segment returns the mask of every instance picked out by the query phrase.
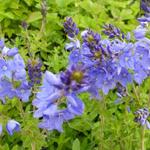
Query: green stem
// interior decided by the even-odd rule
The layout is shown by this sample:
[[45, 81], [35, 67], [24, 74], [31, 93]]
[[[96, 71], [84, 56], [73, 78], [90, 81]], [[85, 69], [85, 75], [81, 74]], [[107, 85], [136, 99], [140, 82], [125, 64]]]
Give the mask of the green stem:
[[[21, 100], [19, 100], [19, 108], [21, 117], [24, 118], [24, 112]], [[23, 120], [24, 122], [24, 119]]]
[[40, 38], [44, 35], [46, 23], [47, 7], [47, 5], [46, 0], [42, 0], [41, 5], [41, 10], [42, 18], [42, 22], [40, 32]]
[[105, 110], [105, 106], [106, 108], [105, 104], [105, 100], [104, 95], [102, 101], [99, 102], [99, 118], [100, 122], [99, 120], [100, 126], [99, 141], [99, 150], [103, 150], [104, 148], [104, 126], [105, 122], [104, 113], [103, 113]]
[[31, 149], [33, 150], [37, 150], [36, 149], [34, 141], [31, 145]]
[[141, 150], [145, 150], [144, 142], [145, 132], [145, 127], [142, 127], [141, 134]]
[[133, 89], [138, 103], [139, 106], [140, 104], [140, 98], [138, 93], [139, 91], [138, 92], [133, 82], [132, 86], [133, 84]]
[[30, 39], [29, 34], [27, 28], [25, 32], [26, 45], [28, 52], [29, 56], [32, 58], [33, 57], [31, 52], [30, 49], [31, 48], [30, 43]]

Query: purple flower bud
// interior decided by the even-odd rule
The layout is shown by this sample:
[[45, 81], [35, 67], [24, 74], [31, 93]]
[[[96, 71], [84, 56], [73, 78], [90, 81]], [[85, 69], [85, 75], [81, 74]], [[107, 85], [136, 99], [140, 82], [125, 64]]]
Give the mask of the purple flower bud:
[[28, 27], [28, 25], [26, 21], [22, 21], [21, 24], [21, 26], [25, 29], [29, 28]]
[[78, 36], [79, 30], [76, 25], [73, 21], [71, 17], [67, 17], [65, 22], [64, 23], [64, 30], [66, 34], [68, 34], [69, 37], [74, 38], [77, 34]]
[[116, 27], [111, 24], [106, 24], [102, 27], [104, 28], [103, 33], [105, 34], [110, 38], [118, 37], [120, 39], [124, 39], [125, 37], [124, 33], [120, 31], [120, 29]]
[[6, 126], [6, 128], [9, 134], [12, 135], [13, 135], [14, 132], [16, 132], [20, 131], [20, 125], [17, 121], [13, 120], [9, 120]]
[[140, 109], [135, 112], [134, 111], [135, 117], [134, 121], [138, 123], [143, 126], [146, 125], [147, 128], [149, 129], [150, 127], [149, 123], [150, 124], [148, 120], [148, 118], [150, 114], [148, 109], [147, 108], [144, 108]]
[[34, 85], [35, 84], [39, 84], [41, 82], [42, 76], [41, 68], [42, 66], [42, 62], [39, 60], [35, 59], [31, 59], [27, 62], [29, 63], [27, 65], [29, 78], [30, 80], [29, 84], [32, 88]]
[[96, 48], [99, 47], [100, 39], [101, 41], [101, 36], [97, 33], [93, 32], [93, 31], [89, 29], [87, 30], [86, 30], [81, 33], [83, 40], [83, 45], [91, 49], [92, 50], [98, 49]]
[[150, 13], [150, 1], [148, 0], [141, 0], [140, 7], [145, 13]]

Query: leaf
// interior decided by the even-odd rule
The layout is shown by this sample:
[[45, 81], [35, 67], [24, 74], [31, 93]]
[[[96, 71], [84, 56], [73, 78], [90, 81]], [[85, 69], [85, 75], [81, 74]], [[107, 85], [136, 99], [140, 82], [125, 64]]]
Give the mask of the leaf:
[[27, 20], [27, 23], [31, 23], [41, 19], [42, 17], [41, 13], [39, 11], [31, 13]]
[[132, 14], [132, 10], [130, 9], [124, 9], [126, 10], [122, 10], [120, 14], [120, 16], [122, 20], [129, 19], [133, 19], [134, 17]]
[[29, 6], [31, 6], [33, 1], [31, 0], [24, 0], [25, 3]]
[[75, 0], [66, 0], [68, 1], [64, 0], [56, 0], [56, 2], [59, 8], [60, 7], [66, 7], [67, 6]]
[[80, 150], [80, 142], [78, 138], [77, 137], [74, 141], [72, 146], [72, 150]]
[[0, 16], [2, 16], [0, 18], [4, 18], [5, 16], [5, 18], [14, 19], [14, 15], [10, 12], [0, 12]]
[[11, 149], [14, 150], [19, 150], [19, 149], [18, 145], [16, 145]]

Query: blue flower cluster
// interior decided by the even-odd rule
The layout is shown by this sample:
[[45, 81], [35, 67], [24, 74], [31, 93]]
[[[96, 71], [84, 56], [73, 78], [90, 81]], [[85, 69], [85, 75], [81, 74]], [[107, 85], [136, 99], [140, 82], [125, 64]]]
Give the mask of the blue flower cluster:
[[[145, 37], [147, 29], [146, 26], [144, 27], [141, 25], [139, 26], [133, 31], [135, 38], [134, 42], [130, 41], [129, 34], [126, 35], [119, 30], [115, 27], [111, 25], [104, 25], [104, 33], [110, 37], [103, 40], [101, 35], [92, 31], [92, 30], [88, 29], [82, 32], [81, 35], [83, 40], [80, 43], [80, 48], [75, 48], [70, 52], [69, 60], [70, 64], [82, 64], [86, 69], [89, 75], [90, 79], [89, 85], [91, 90], [102, 90], [106, 94], [112, 89], [114, 89], [118, 83], [125, 87], [126, 87], [128, 83], [132, 83], [134, 81], [141, 84], [144, 79], [148, 76], [150, 68], [150, 54], [149, 56], [150, 40]], [[96, 91], [93, 93], [97, 93]]]
[[31, 93], [30, 88], [28, 85], [28, 83], [26, 77], [26, 73], [25, 66], [24, 62], [22, 58], [18, 53], [18, 49], [16, 48], [10, 48], [6, 47], [3, 41], [4, 40], [0, 40], [0, 98], [5, 104], [5, 100], [7, 96], [10, 99], [14, 98], [12, 97], [17, 97], [23, 101], [25, 102], [29, 100], [29, 97]]
[[[44, 129], [51, 130], [55, 129], [59, 131], [63, 130], [62, 128], [63, 122], [66, 122], [83, 113], [84, 105], [82, 101], [78, 98], [78, 94], [84, 92], [88, 92], [91, 94], [91, 98], [101, 99], [100, 91], [107, 95], [111, 89], [118, 88], [118, 92], [121, 97], [126, 95], [125, 89], [127, 84], [135, 82], [140, 85], [146, 77], [149, 76], [150, 70], [150, 40], [146, 37], [147, 27], [143, 22], [133, 31], [134, 36], [134, 40], [130, 41], [130, 33], [125, 34], [119, 29], [111, 24], [103, 26], [103, 34], [101, 35], [95, 32], [90, 29], [86, 29], [85, 31], [81, 32], [81, 38], [78, 39], [79, 35], [79, 30], [76, 25], [71, 18], [67, 17], [64, 26], [64, 30], [70, 42], [66, 44], [65, 48], [70, 51], [69, 60], [69, 64], [66, 70], [58, 74], [54, 74], [48, 71], [45, 73], [42, 85], [33, 102], [33, 105], [37, 107], [37, 109], [34, 113], [34, 117], [38, 118], [42, 118], [42, 122], [39, 125], [39, 127]], [[109, 38], [102, 38], [104, 33], [107, 37]]]
[[[53, 74], [52, 72], [46, 71], [43, 76], [43, 80], [34, 100], [31, 103], [37, 108], [34, 112], [34, 117], [39, 118], [41, 121], [38, 127], [50, 130], [54, 130], [63, 131], [62, 124], [78, 116], [82, 115], [84, 108], [84, 103], [80, 100], [79, 95], [80, 93], [87, 92], [91, 94], [91, 98], [97, 99], [101, 99], [101, 93], [108, 94], [110, 90], [116, 88], [118, 96], [121, 97], [127, 96], [126, 86], [130, 83], [136, 82], [137, 84], [141, 84], [145, 78], [147, 78], [150, 74], [150, 39], [145, 36], [148, 30], [149, 15], [150, 9], [146, 6], [148, 1], [142, 0], [141, 7], [146, 13], [144, 17], [138, 19], [140, 24], [133, 32], [125, 34], [118, 28], [110, 24], [106, 24], [103, 26], [102, 35], [89, 29], [85, 30], [79, 34], [79, 29], [73, 21], [72, 18], [67, 17], [64, 23], [64, 30], [70, 42], [65, 45], [66, 50], [70, 51], [69, 58], [69, 64], [66, 69], [58, 74]], [[42, 78], [42, 74], [41, 70], [42, 64], [38, 59], [29, 59], [27, 66], [29, 81], [27, 79], [24, 61], [18, 53], [18, 48], [7, 48], [2, 40], [0, 40], [0, 99], [5, 103], [6, 98], [12, 99], [14, 96], [25, 102], [28, 101], [32, 90], [35, 84], [40, 84]], [[149, 122], [146, 120], [149, 116], [149, 111], [146, 109], [139, 109], [135, 114], [135, 121], [150, 128]], [[12, 136], [14, 131], [20, 131], [20, 124], [14, 120], [10, 120], [6, 126], [8, 133]], [[130, 38], [130, 34], [134, 34], [132, 40]], [[0, 124], [0, 134], [2, 131], [2, 127]]]

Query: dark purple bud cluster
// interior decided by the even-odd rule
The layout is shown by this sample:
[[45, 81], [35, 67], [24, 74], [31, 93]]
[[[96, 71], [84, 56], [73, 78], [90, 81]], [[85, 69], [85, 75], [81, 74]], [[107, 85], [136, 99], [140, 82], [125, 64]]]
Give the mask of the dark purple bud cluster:
[[40, 60], [36, 59], [29, 59], [28, 62], [27, 66], [28, 70], [29, 80], [30, 78], [29, 84], [32, 88], [34, 85], [35, 84], [40, 84], [42, 77], [41, 66], [42, 68], [42, 62]]
[[143, 126], [146, 125], [147, 128], [150, 129], [150, 124], [148, 120], [147, 120], [150, 114], [148, 109], [147, 108], [144, 108], [140, 109], [135, 112], [134, 111], [135, 117], [134, 121], [138, 123]]
[[111, 24], [106, 24], [102, 27], [104, 28], [103, 33], [107, 35], [109, 38], [113, 38], [116, 37], [120, 39], [124, 39], [125, 38], [124, 33], [120, 31], [120, 29]]
[[99, 46], [101, 38], [99, 34], [97, 33], [95, 33], [91, 30], [90, 29], [83, 31], [82, 34], [83, 43], [92, 50], [99, 49]]
[[22, 28], [26, 30], [28, 27], [28, 25], [26, 21], [22, 21], [21, 24]]
[[74, 38], [77, 34], [78, 36], [79, 30], [76, 25], [73, 21], [72, 18], [68, 17], [67, 16], [66, 20], [63, 25], [64, 25], [64, 30], [65, 32], [69, 37]]
[[141, 23], [150, 22], [150, 1], [148, 0], [141, 0], [140, 3], [141, 1], [140, 5], [141, 11], [142, 9], [144, 13], [144, 17], [143, 15], [142, 17], [138, 18], [138, 21]]
[[126, 88], [119, 83], [116, 84], [117, 94], [120, 98], [123, 97], [127, 96], [127, 92]]
[[150, 1], [148, 0], [141, 0], [140, 7], [145, 13], [150, 13]]

